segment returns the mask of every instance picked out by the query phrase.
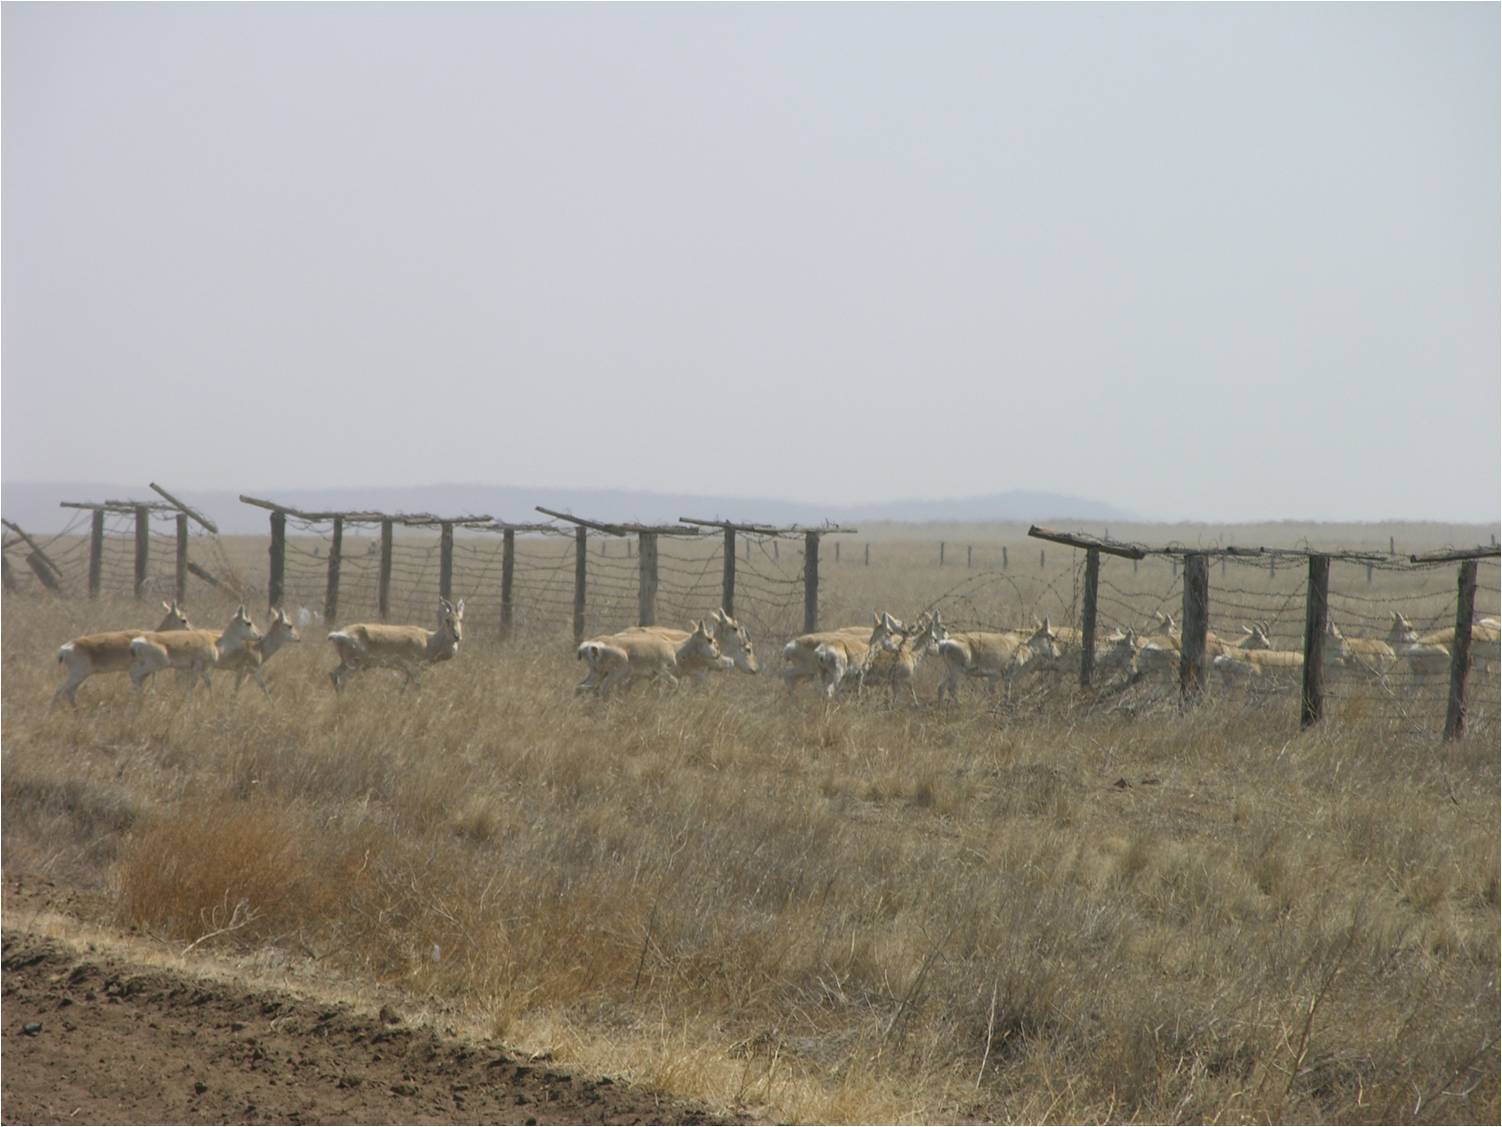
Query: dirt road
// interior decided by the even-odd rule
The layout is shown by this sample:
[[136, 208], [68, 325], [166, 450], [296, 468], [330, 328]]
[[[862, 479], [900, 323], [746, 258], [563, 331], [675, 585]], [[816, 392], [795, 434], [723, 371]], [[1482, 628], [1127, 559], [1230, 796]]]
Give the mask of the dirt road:
[[549, 1064], [516, 1057], [496, 1042], [464, 1040], [409, 1026], [389, 1010], [374, 1017], [272, 991], [244, 989], [69, 946], [58, 940], [7, 928], [3, 934], [3, 1029], [0, 1034], [0, 1119], [5, 1123], [577, 1123], [602, 1124], [726, 1122], [691, 1104], [665, 1100], [607, 1079], [572, 1075]]

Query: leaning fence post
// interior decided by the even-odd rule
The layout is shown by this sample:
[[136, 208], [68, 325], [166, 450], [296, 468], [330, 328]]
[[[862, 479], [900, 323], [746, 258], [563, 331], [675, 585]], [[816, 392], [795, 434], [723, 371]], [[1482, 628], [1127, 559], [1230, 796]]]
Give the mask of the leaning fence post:
[[149, 558], [149, 537], [150, 533], [149, 522], [150, 511], [144, 506], [136, 506], [134, 510], [135, 520], [135, 566], [134, 589], [135, 597], [139, 599], [145, 596]]
[[1083, 613], [1080, 682], [1082, 687], [1087, 688], [1091, 685], [1095, 656], [1095, 642], [1100, 554], [1098, 549], [1091, 548], [1087, 550], [1083, 598]]
[[804, 632], [810, 633], [818, 630], [818, 563], [820, 535], [816, 532], [805, 532], [804, 581], [805, 599]]
[[343, 517], [335, 517], [333, 521], [332, 538], [327, 564], [327, 576], [324, 615], [326, 624], [331, 628], [337, 619], [338, 605], [338, 594], [342, 554]]
[[644, 531], [639, 533], [638, 569], [639, 587], [639, 626], [650, 626], [655, 624], [655, 601], [658, 584], [657, 561], [657, 533]]
[[96, 509], [92, 512], [88, 572], [88, 591], [90, 599], [97, 598], [101, 591], [102, 558], [104, 545], [105, 513], [103, 509]]
[[573, 631], [576, 647], [583, 642], [587, 572], [587, 528], [579, 524], [575, 530], [576, 544], [575, 579], [573, 614]]
[[285, 537], [286, 515], [283, 511], [273, 511], [270, 518], [271, 541], [269, 549], [270, 569], [268, 588], [268, 598], [270, 610], [281, 607], [284, 594], [285, 566]]
[[390, 589], [393, 549], [393, 520], [384, 518], [381, 522], [380, 547], [380, 557], [378, 579], [378, 613], [383, 622], [389, 620], [390, 602]]
[[1323, 555], [1310, 555], [1309, 563], [1300, 718], [1300, 728], [1307, 728], [1320, 720], [1323, 714], [1324, 692], [1324, 649], [1328, 626], [1328, 588], [1330, 558]]
[[440, 525], [440, 596], [445, 600], [450, 600], [452, 596], [453, 550], [453, 523], [444, 521]]
[[176, 532], [175, 582], [174, 584], [175, 598], [180, 603], [186, 600], [186, 588], [188, 553], [188, 519], [186, 513], [178, 513], [175, 518]]
[[1184, 558], [1183, 613], [1180, 678], [1181, 698], [1185, 705], [1203, 691], [1205, 680], [1205, 656], [1208, 626], [1208, 560], [1205, 553], [1187, 553]]
[[500, 637], [502, 643], [510, 639], [513, 628], [513, 591], [515, 544], [515, 530], [507, 528], [503, 532]]
[[1451, 657], [1450, 689], [1444, 736], [1447, 741], [1459, 739], [1464, 735], [1467, 715], [1466, 688], [1469, 669], [1475, 594], [1477, 583], [1477, 563], [1473, 558], [1462, 562], [1459, 568], [1455, 633]]
[[735, 613], [734, 604], [736, 568], [736, 530], [731, 527], [725, 527], [724, 533], [722, 588], [722, 606], [726, 614], [733, 618]]

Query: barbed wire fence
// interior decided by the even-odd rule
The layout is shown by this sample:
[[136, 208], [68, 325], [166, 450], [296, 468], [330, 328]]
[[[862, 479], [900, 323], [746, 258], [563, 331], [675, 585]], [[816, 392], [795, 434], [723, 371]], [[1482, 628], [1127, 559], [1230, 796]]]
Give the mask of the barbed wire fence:
[[[819, 540], [840, 528], [788, 528], [683, 518], [677, 526], [612, 525], [560, 513], [533, 524], [508, 524], [473, 515], [310, 513], [250, 498], [273, 512], [268, 583], [254, 583], [210, 523], [174, 499], [168, 502], [70, 502], [78, 510], [61, 531], [39, 539], [6, 522], [6, 588], [168, 599], [181, 596], [188, 574], [229, 596], [298, 610], [302, 620], [430, 622], [438, 596], [465, 600], [470, 634], [551, 644], [650, 622], [681, 628], [723, 606], [759, 640], [781, 641], [813, 625], [867, 625], [875, 612], [938, 611], [949, 630], [1030, 631], [1045, 620], [1059, 633], [1065, 657], [1029, 671], [1030, 682], [1006, 706], [1013, 711], [1048, 703], [1072, 708], [1179, 706], [1184, 691], [1180, 639], [1188, 628], [1185, 578], [1196, 555], [1204, 577], [1204, 639], [1194, 692], [1236, 707], [1304, 718], [1310, 707], [1301, 656], [1308, 649], [1312, 550], [1161, 547], [1129, 556], [1102, 554], [1094, 537], [1066, 534], [1070, 556], [1050, 567], [1008, 566], [974, 569], [967, 549], [964, 575], [934, 596], [932, 571], [895, 575], [886, 584], [818, 582], [842, 572], [818, 558]], [[1342, 721], [1377, 721], [1415, 734], [1450, 730], [1456, 669], [1457, 561], [1464, 570], [1467, 552], [1434, 558], [1329, 552], [1319, 712]], [[1499, 656], [1495, 623], [1502, 615], [1498, 560], [1495, 548], [1468, 553], [1474, 576], [1473, 632], [1462, 721], [1490, 733], [1499, 730]], [[1090, 633], [1096, 662], [1125, 634], [1162, 643], [1172, 630], [1173, 662], [1136, 675], [1106, 662], [1093, 678], [1083, 672], [1085, 636]], [[1273, 665], [1239, 648], [1256, 628], [1274, 652], [1301, 659]]]

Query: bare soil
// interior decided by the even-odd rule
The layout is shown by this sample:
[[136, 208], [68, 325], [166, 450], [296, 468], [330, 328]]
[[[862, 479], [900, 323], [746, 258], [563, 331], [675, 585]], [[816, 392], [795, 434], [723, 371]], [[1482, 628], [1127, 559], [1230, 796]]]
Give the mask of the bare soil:
[[663, 1098], [605, 1077], [583, 1076], [516, 1054], [494, 1040], [469, 1040], [408, 1024], [389, 1007], [374, 1015], [273, 990], [249, 988], [146, 965], [11, 926], [26, 920], [12, 896], [3, 936], [3, 1004], [0, 1014], [0, 1120], [6, 1123], [457, 1123], [704, 1124], [730, 1122], [697, 1105]]

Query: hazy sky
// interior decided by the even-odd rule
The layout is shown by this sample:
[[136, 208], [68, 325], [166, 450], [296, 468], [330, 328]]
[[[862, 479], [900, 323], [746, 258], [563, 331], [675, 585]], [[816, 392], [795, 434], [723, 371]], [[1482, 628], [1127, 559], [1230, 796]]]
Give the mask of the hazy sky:
[[1495, 519], [1499, 510], [1499, 8], [1497, 4], [1179, 5], [109, 5], [8, 3], [0, 11], [3, 46], [3, 444], [0, 469], [8, 480], [167, 481], [186, 489], [478, 482], [664, 489], [842, 502], [1031, 489], [1086, 495], [1155, 518]]

